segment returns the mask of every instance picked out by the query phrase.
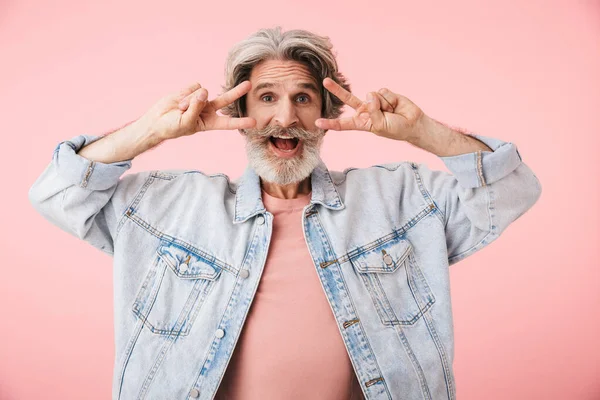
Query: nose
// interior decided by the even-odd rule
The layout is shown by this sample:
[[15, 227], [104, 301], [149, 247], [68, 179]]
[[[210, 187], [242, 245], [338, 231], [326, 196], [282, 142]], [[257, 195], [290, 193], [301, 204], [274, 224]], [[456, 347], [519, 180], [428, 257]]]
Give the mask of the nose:
[[285, 128], [297, 125], [299, 121], [294, 104], [287, 98], [286, 98], [279, 101], [275, 111], [274, 120], [275, 124]]

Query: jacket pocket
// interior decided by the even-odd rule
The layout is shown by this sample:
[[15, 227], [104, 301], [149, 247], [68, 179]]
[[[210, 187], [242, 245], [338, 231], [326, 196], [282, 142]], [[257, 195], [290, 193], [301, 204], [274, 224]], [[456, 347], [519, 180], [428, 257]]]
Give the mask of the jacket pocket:
[[132, 309], [135, 315], [155, 334], [168, 335], [187, 335], [206, 297], [210, 292], [221, 273], [221, 269], [213, 263], [183, 247], [170, 242], [163, 242], [159, 247], [153, 263], [146, 276], [142, 285], [137, 294]]
[[411, 243], [407, 239], [398, 238], [373, 248], [365, 246], [369, 249], [350, 260], [363, 282], [372, 300], [374, 306], [383, 324], [388, 325], [413, 325], [428, 310], [435, 301], [434, 296], [419, 266], [415, 260]]

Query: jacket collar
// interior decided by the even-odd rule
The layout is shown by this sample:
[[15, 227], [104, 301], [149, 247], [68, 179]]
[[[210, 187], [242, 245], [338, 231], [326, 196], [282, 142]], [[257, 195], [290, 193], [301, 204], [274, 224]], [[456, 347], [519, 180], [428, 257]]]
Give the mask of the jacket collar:
[[[243, 222], [257, 214], [266, 212], [261, 195], [260, 178], [248, 164], [240, 180], [236, 193], [234, 216], [233, 223], [235, 224]], [[310, 204], [320, 204], [327, 208], [334, 210], [341, 210], [345, 207], [337, 190], [334, 185], [330, 174], [322, 159], [311, 174], [311, 188], [312, 192], [311, 197]]]

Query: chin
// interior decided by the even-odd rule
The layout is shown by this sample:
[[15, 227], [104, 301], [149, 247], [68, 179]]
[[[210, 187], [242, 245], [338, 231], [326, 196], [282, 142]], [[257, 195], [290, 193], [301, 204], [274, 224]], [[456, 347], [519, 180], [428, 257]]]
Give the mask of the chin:
[[301, 148], [296, 148], [297, 152], [290, 157], [278, 157], [270, 147], [274, 145], [268, 141], [260, 145], [247, 143], [247, 153], [249, 164], [260, 178], [266, 181], [280, 185], [288, 185], [298, 183], [309, 177], [313, 170], [321, 161], [318, 148], [312, 149], [298, 144]]

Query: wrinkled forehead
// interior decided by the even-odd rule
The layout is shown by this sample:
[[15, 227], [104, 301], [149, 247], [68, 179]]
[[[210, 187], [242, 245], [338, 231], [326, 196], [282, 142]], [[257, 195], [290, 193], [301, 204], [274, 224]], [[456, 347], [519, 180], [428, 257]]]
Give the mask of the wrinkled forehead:
[[268, 88], [282, 87], [286, 88], [295, 87], [299, 87], [308, 90], [312, 90], [319, 94], [320, 89], [320, 85], [317, 79], [311, 72], [307, 66], [299, 62], [294, 61], [266, 60], [256, 65], [252, 70], [249, 79], [252, 84], [253, 91], [257, 91], [261, 89]]

